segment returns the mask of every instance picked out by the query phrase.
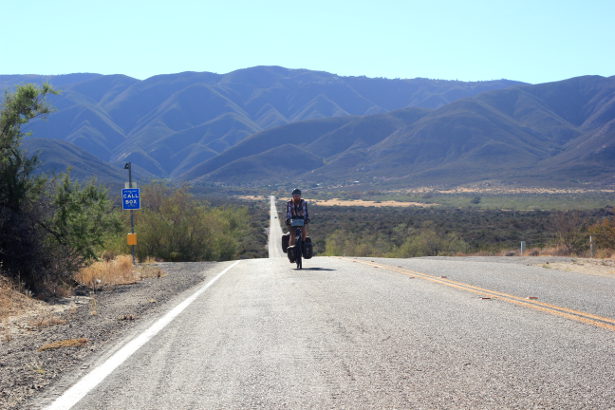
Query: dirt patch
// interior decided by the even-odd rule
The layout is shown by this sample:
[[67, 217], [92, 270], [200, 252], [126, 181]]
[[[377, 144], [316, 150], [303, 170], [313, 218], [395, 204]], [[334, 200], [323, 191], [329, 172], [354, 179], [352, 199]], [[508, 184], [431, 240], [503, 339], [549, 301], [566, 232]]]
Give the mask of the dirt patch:
[[18, 286], [6, 277], [0, 275], [0, 321], [4, 322], [14, 317], [28, 312], [37, 310], [44, 307], [44, 303], [36, 300], [18, 291]]
[[162, 263], [142, 267], [143, 275], [148, 277], [130, 285], [110, 287], [83, 295], [66, 298], [48, 304], [22, 296], [16, 296], [11, 312], [2, 319], [0, 333], [0, 409], [17, 408], [30, 408], [37, 395], [45, 394], [61, 376], [77, 373], [101, 352], [110, 347], [142, 322], [158, 316], [169, 308], [165, 304], [175, 298], [182, 292], [202, 282], [210, 270], [216, 268], [216, 263]]
[[422, 187], [403, 189], [392, 190], [388, 192], [395, 192], [415, 194], [437, 193], [438, 194], [574, 194], [597, 193], [615, 193], [615, 189], [585, 189], [538, 187], [510, 187], [502, 185], [493, 185], [471, 184], [473, 185], [462, 186], [446, 189], [442, 189], [431, 187]]
[[307, 199], [307, 201], [312, 204], [323, 206], [347, 206], [370, 207], [431, 207], [438, 206], [438, 204], [431, 204], [415, 202], [387, 201], [352, 200], [348, 200], [336, 198], [324, 200]]
[[265, 196], [253, 195], [240, 195], [236, 197], [244, 200], [255, 201], [260, 201], [265, 200]]
[[615, 259], [602, 259], [580, 258], [576, 258], [568, 262], [549, 262], [539, 265], [545, 268], [593, 275], [615, 277]]

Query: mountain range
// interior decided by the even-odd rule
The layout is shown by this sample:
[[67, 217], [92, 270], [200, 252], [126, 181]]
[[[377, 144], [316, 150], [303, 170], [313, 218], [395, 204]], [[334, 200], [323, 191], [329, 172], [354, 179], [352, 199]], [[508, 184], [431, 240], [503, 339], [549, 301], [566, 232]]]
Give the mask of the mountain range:
[[554, 83], [520, 86], [484, 93], [474, 97], [453, 102], [432, 110], [411, 108], [370, 116], [315, 120], [293, 124], [262, 132], [247, 139], [216, 157], [206, 161], [188, 173], [186, 177], [241, 182], [248, 174], [252, 180], [271, 181], [275, 176], [262, 167], [263, 162], [275, 159], [281, 146], [301, 164], [311, 164], [308, 170], [304, 167], [291, 168], [283, 177], [293, 177], [301, 181], [315, 181], [328, 183], [357, 181], [401, 186], [424, 184], [463, 184], [491, 180], [534, 185], [571, 185], [586, 182], [611, 185], [615, 180], [615, 77], [587, 76]]
[[189, 72], [157, 76], [142, 81], [120, 75], [74, 74], [59, 76], [0, 76], [0, 89], [12, 89], [16, 84], [48, 82], [62, 93], [48, 98], [55, 112], [28, 125], [32, 135], [26, 142], [27, 149], [39, 152], [46, 167], [56, 170], [70, 164], [83, 175], [94, 174], [103, 179], [116, 180], [125, 161], [132, 161], [142, 178], [163, 178], [232, 184], [265, 184], [290, 182], [337, 184], [355, 181], [394, 186], [433, 184], [461, 184], [488, 180], [539, 185], [585, 183], [610, 184], [614, 182], [615, 146], [615, 77], [584, 76], [558, 82], [531, 85], [505, 80], [481, 82], [466, 82], [420, 79], [405, 80], [341, 77], [330, 73], [274, 67], [256, 67], [223, 74]]

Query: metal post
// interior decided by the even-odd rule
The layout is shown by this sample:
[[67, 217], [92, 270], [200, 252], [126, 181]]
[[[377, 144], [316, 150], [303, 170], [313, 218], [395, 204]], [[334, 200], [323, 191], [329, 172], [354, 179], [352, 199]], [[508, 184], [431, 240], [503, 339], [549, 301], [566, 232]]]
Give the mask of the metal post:
[[524, 242], [526, 241], [521, 241], [520, 246], [520, 252], [521, 256], [523, 256], [526, 243]]
[[[133, 188], [132, 183], [132, 181], [131, 162], [127, 162], [124, 168], [128, 170], [129, 182], [129, 187], [127, 188]], [[130, 210], [131, 233], [133, 234], [135, 233], [134, 226], [134, 211]], [[136, 245], [131, 245], [131, 251], [133, 263], [133, 265], [136, 265], [135, 246]]]
[[592, 235], [589, 236], [590, 252], [590, 256], [592, 259], [594, 254], [593, 245], [593, 240]]

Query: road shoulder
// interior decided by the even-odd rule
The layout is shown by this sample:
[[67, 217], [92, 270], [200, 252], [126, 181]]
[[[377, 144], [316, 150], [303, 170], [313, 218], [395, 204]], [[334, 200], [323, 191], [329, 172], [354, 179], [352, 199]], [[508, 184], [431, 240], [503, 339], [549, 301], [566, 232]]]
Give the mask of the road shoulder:
[[137, 283], [98, 291], [95, 295], [79, 296], [58, 302], [64, 308], [57, 308], [48, 320], [44, 317], [29, 320], [19, 331], [9, 337], [4, 337], [0, 345], [0, 408], [23, 408], [27, 403], [47, 395], [62, 380], [72, 379], [88, 369], [95, 360], [119, 341], [133, 333], [135, 329], [157, 317], [168, 309], [168, 305], [174, 303], [179, 295], [204, 281], [215, 272], [220, 264], [212, 262], [192, 263], [162, 263], [158, 265], [164, 273], [159, 277], [147, 278]]

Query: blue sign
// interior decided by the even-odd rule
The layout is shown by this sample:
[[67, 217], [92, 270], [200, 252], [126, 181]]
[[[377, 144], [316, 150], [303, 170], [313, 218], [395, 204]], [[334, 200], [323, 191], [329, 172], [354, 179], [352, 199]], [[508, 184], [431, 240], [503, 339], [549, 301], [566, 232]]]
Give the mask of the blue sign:
[[136, 210], [140, 209], [140, 188], [133, 188], [131, 189], [122, 189], [122, 204], [123, 210]]

